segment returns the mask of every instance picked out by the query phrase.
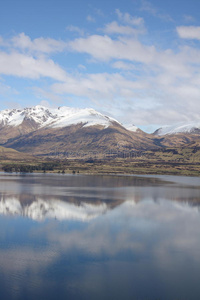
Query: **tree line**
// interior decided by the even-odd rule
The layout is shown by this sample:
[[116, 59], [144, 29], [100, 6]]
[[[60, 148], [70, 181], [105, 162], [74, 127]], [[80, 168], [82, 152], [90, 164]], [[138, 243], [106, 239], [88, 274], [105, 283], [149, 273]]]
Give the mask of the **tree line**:
[[57, 162], [50, 162], [39, 164], [38, 165], [20, 164], [7, 164], [2, 166], [3, 171], [6, 172], [13, 173], [11, 172], [22, 173], [31, 173], [35, 171], [44, 171], [42, 172], [50, 171], [54, 171], [54, 169], [59, 169], [61, 168], [61, 164]]

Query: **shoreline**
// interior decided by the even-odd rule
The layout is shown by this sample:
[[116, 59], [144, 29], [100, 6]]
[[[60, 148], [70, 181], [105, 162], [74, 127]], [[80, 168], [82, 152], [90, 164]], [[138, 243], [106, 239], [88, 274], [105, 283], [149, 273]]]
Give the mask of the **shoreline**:
[[124, 172], [79, 172], [75, 173], [71, 172], [67, 172], [65, 171], [64, 173], [55, 171], [48, 171], [44, 172], [40, 171], [26, 172], [6, 172], [2, 170], [0, 170], [0, 173], [3, 174], [23, 175], [30, 174], [43, 174], [62, 175], [60, 176], [68, 175], [72, 175], [76, 176], [80, 175], [99, 176], [173, 176], [192, 177], [200, 177], [200, 173], [188, 172], [187, 173], [183, 172], [156, 172], [158, 173], [152, 172], [134, 172], [130, 173]]
[[66, 174], [78, 174], [101, 175], [166, 175], [187, 176], [191, 176], [200, 177], [200, 161], [182, 161], [154, 159], [146, 158], [148, 159], [114, 159], [104, 160], [92, 159], [89, 161], [80, 160], [76, 159], [72, 160], [49, 160], [39, 159], [35, 161], [25, 160], [18, 161], [10, 160], [0, 160], [0, 171], [7, 173], [43, 173]]

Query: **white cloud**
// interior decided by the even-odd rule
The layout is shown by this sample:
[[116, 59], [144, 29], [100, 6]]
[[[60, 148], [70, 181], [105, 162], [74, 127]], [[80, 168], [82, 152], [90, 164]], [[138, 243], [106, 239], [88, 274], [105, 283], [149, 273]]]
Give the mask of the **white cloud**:
[[143, 30], [133, 28], [133, 27], [128, 26], [124, 26], [120, 25], [115, 21], [114, 21], [110, 23], [105, 26], [104, 32], [107, 34], [112, 34], [129, 35], [134, 35], [139, 33], [143, 33]]
[[85, 38], [79, 38], [74, 40], [69, 43], [71, 50], [81, 53], [86, 53], [94, 59], [99, 60], [104, 62], [108, 62], [113, 60], [122, 61], [122, 60], [129, 61], [133, 63], [140, 63], [143, 67], [147, 68], [152, 72], [157, 74], [162, 71], [170, 72], [172, 77], [179, 76], [184, 78], [190, 76], [193, 68], [194, 68], [193, 63], [200, 63], [200, 51], [189, 47], [180, 48], [180, 50], [177, 54], [170, 49], [160, 51], [157, 50], [154, 45], [146, 45], [142, 43], [136, 38], [130, 38], [118, 37], [118, 39], [113, 39], [107, 35], [102, 36], [100, 35], [92, 35]]
[[78, 67], [79, 69], [86, 70], [87, 69], [85, 65], [79, 64]]
[[122, 61], [117, 61], [113, 63], [112, 66], [113, 68], [125, 70], [132, 70], [136, 69], [136, 66], [134, 64], [126, 63]]
[[139, 8], [143, 11], [145, 11], [155, 16], [156, 16], [158, 12], [157, 13], [157, 9], [153, 6], [151, 2], [144, 0], [142, 0], [141, 3], [141, 7]]
[[[200, 50], [190, 47], [181, 47], [177, 53], [170, 49], [158, 51], [154, 45], [150, 46], [140, 42], [138, 38], [134, 37], [120, 37], [113, 39], [107, 35], [92, 35], [85, 38], [78, 38], [70, 42], [69, 45], [72, 52], [83, 53], [87, 53], [91, 58], [104, 63], [111, 63], [112, 67], [123, 71], [123, 75], [118, 73], [103, 73], [89, 74], [87, 73], [71, 75], [69, 73], [62, 83], [56, 83], [52, 85], [50, 93], [61, 95], [69, 95], [92, 100], [98, 108], [99, 101], [104, 106], [104, 110], [109, 109], [109, 112], [121, 121], [128, 118], [137, 125], [148, 124], [153, 122], [158, 124], [170, 123], [174, 121], [182, 121], [187, 119], [200, 117], [198, 113], [199, 104], [200, 92], [199, 86], [200, 74], [198, 66], [200, 63]], [[188, 105], [189, 98], [193, 105]], [[120, 29], [127, 26], [119, 26]], [[108, 101], [112, 98], [112, 104]], [[118, 26], [116, 22], [113, 24]]]
[[128, 13], [123, 13], [118, 9], [115, 10], [118, 17], [120, 21], [121, 21], [128, 24], [136, 26], [140, 26], [144, 24], [144, 19], [140, 17], [136, 17], [132, 16]]
[[40, 105], [48, 108], [52, 108], [51, 107], [50, 103], [46, 100], [42, 100], [40, 103]]
[[200, 40], [200, 26], [196, 27], [198, 26], [180, 26], [176, 28], [178, 34], [180, 38], [187, 39], [195, 39]]
[[38, 79], [42, 77], [47, 77], [52, 78], [56, 80], [62, 81], [66, 79], [66, 73], [59, 65], [55, 64], [53, 60], [49, 59], [41, 58], [35, 58], [31, 56], [23, 54], [17, 52], [13, 52], [9, 54], [4, 52], [0, 52], [0, 74], [9, 75], [20, 77], [35, 79]]
[[113, 40], [108, 36], [93, 35], [86, 38], [79, 38], [72, 41], [69, 44], [72, 50], [81, 53], [86, 53], [90, 55], [94, 58], [103, 61], [108, 61], [114, 59], [118, 60], [123, 59], [140, 62], [146, 63], [150, 63], [155, 56], [157, 55], [156, 50], [154, 46], [146, 46], [141, 44], [138, 40], [134, 39], [128, 39], [122, 38], [117, 40]]
[[96, 22], [95, 18], [90, 15], [87, 16], [87, 21], [90, 22], [94, 22], [92, 23]]
[[12, 38], [12, 42], [14, 47], [17, 48], [31, 51], [32, 52], [50, 53], [55, 52], [59, 52], [63, 51], [66, 47], [66, 43], [62, 41], [54, 40], [56, 39], [46, 38], [41, 37], [33, 40], [31, 40], [29, 36], [25, 35], [24, 33], [20, 33], [20, 34]]
[[[163, 123], [188, 119], [200, 118], [200, 102], [200, 73], [199, 69], [200, 61], [200, 50], [196, 47], [183, 46], [176, 49], [164, 49], [156, 47], [153, 41], [151, 45], [146, 37], [136, 33], [144, 33], [144, 21], [117, 10], [118, 17], [123, 24], [114, 21], [104, 26], [104, 35], [97, 34], [83, 37], [84, 31], [77, 26], [68, 26], [67, 30], [76, 32], [81, 36], [68, 42], [42, 37], [33, 39], [22, 33], [7, 41], [0, 39], [4, 51], [0, 51], [0, 75], [9, 75], [37, 80], [43, 77], [52, 78], [50, 86], [43, 87], [41, 82], [40, 87], [35, 88], [36, 93], [40, 98], [63, 103], [63, 98], [92, 100], [97, 108], [103, 105], [104, 111], [107, 110], [120, 121], [128, 118], [137, 125], [147, 124], [152, 122]], [[74, 64], [74, 69], [70, 66], [71, 74], [67, 72], [50, 57], [53, 53], [67, 50], [77, 54], [77, 65]], [[177, 27], [178, 35], [183, 38], [197, 38], [200, 27], [188, 26]], [[5, 81], [5, 86], [0, 86], [0, 91], [5, 92], [11, 84]], [[62, 56], [58, 60], [62, 63]], [[67, 57], [65, 51], [65, 63]], [[81, 54], [87, 54], [86, 58]], [[118, 35], [113, 37], [112, 33]], [[88, 56], [91, 62], [88, 63]], [[70, 61], [70, 65], [75, 62]], [[102, 67], [104, 68], [101, 74]]]
[[81, 36], [83, 36], [85, 34], [84, 30], [76, 26], [70, 25], [71, 26], [67, 26], [66, 29], [67, 30], [71, 32], [75, 32]]
[[99, 98], [106, 99], [116, 99], [116, 102], [120, 98], [128, 95], [132, 98], [135, 94], [135, 90], [144, 88], [144, 82], [134, 82], [125, 78], [117, 73], [115, 74], [101, 73], [99, 74], [87, 74], [86, 76], [72, 77], [68, 77], [67, 81], [63, 83], [57, 83], [52, 86], [53, 91], [59, 94], [65, 94], [63, 93], [72, 94], [78, 96], [86, 96], [94, 100]]
[[164, 21], [169, 22], [173, 22], [173, 20], [171, 16], [167, 14], [160, 12], [158, 8], [154, 6], [153, 6], [151, 2], [146, 0], [141, 0], [141, 5], [140, 10], [143, 11], [144, 11], [152, 15], [153, 16], [163, 20]]
[[0, 35], [0, 45], [1, 47], [4, 43], [3, 39]]
[[49, 90], [37, 87], [33, 87], [32, 90], [36, 97], [41, 101], [40, 104], [47, 107], [50, 105], [41, 104], [43, 101], [50, 102], [56, 105], [56, 107], [62, 103], [62, 97], [61, 99], [60, 95], [53, 93], [50, 91]]

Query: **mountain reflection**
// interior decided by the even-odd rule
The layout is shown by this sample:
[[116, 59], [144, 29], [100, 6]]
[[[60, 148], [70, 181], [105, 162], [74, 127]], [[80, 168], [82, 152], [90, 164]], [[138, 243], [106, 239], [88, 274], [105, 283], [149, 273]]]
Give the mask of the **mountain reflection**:
[[36, 196], [32, 195], [1, 195], [0, 202], [0, 214], [12, 216], [21, 216], [30, 218], [38, 221], [43, 220], [47, 218], [56, 219], [61, 221], [66, 220], [89, 221], [105, 213], [112, 208], [115, 207], [121, 203], [121, 201], [115, 201], [115, 203], [108, 203], [101, 201], [90, 203], [81, 201], [77, 201], [71, 202], [74, 198], [69, 198], [70, 201], [65, 201], [58, 199], [53, 198]]
[[83, 222], [92, 220], [114, 210], [118, 207], [123, 207], [122, 203], [130, 203], [141, 207], [141, 203], [148, 201], [159, 204], [164, 200], [176, 203], [185, 209], [187, 207], [199, 207], [200, 203], [200, 178], [165, 176], [156, 176], [158, 177], [144, 176], [75, 176], [69, 175], [63, 176], [48, 174], [31, 174], [26, 176], [14, 175], [4, 175], [0, 174], [0, 214], [4, 215], [25, 217], [39, 221], [47, 219], [68, 220], [75, 220]]
[[121, 299], [161, 300], [176, 299], [199, 299], [200, 287], [198, 282], [200, 275], [200, 216], [199, 212], [200, 194], [200, 178], [169, 177], [163, 176], [157, 178], [145, 177], [68, 176], [40, 175], [33, 174], [25, 176], [7, 175], [0, 175], [0, 285], [1, 299], [11, 299], [30, 300], [41, 299], [56, 300], [75, 299], [79, 300], [88, 299]]
[[[145, 198], [134, 195], [132, 197], [124, 198], [123, 200], [117, 199], [91, 199], [90, 197], [82, 200], [78, 197], [73, 196], [69, 197], [60, 197], [40, 196], [25, 194], [16, 195], [10, 194], [0, 194], [0, 214], [10, 216], [17, 216], [26, 217], [36, 221], [42, 221], [46, 219], [55, 219], [60, 221], [71, 220], [86, 222], [94, 219], [118, 207], [121, 211], [124, 207], [128, 210], [133, 208], [137, 203], [141, 208], [143, 202], [150, 203], [161, 204], [165, 199], [154, 197], [145, 197]], [[187, 200], [185, 198], [175, 197], [170, 199], [170, 202], [175, 206], [182, 210], [194, 207], [196, 211], [200, 210], [199, 198], [194, 197]]]

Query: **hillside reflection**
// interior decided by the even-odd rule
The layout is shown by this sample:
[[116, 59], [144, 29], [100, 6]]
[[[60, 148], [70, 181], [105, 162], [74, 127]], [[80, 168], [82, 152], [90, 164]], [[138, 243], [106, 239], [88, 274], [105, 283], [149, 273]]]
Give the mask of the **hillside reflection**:
[[78, 200], [74, 197], [70, 197], [65, 201], [60, 198], [40, 196], [28, 195], [7, 195], [5, 194], [0, 196], [0, 214], [12, 216], [21, 216], [30, 218], [34, 220], [43, 220], [47, 218], [61, 220], [71, 220], [88, 221], [95, 218], [122, 203], [122, 201], [107, 201], [107, 203], [103, 201], [94, 201], [91, 203]]
[[200, 216], [199, 212], [200, 198], [200, 178], [168, 177], [163, 176], [155, 178], [148, 177], [84, 176], [55, 176], [45, 175], [12, 176], [0, 174], [0, 287], [2, 299], [11, 299], [30, 300], [41, 299], [56, 300], [75, 299], [79, 300], [88, 299], [139, 299], [144, 300], [167, 299], [199, 299], [200, 289], [198, 281], [200, 276]]
[[151, 201], [159, 204], [162, 200], [167, 200], [183, 204], [187, 206], [194, 206], [198, 207], [200, 204], [200, 178], [192, 178], [168, 176], [151, 176], [81, 176], [73, 176], [71, 175], [63, 176], [48, 174], [42, 174], [18, 175], [0, 174], [0, 214], [11, 216], [19, 216], [28, 218], [39, 221], [47, 219], [55, 219], [60, 221], [67, 220], [75, 220], [84, 222], [89, 221], [109, 212], [127, 202], [135, 206], [139, 203], [145, 201]]
[[[126, 188], [122, 190], [110, 191], [106, 193], [100, 190], [95, 192], [93, 190], [93, 198], [89, 192], [87, 191], [80, 193], [74, 192], [72, 196], [55, 196], [24, 194], [14, 195], [16, 194], [6, 194], [4, 193], [0, 194], [0, 214], [8, 216], [15, 216], [26, 217], [37, 221], [41, 221], [47, 219], [55, 219], [60, 221], [69, 220], [75, 220], [85, 222], [89, 221], [109, 212], [114, 209], [126, 207], [130, 206], [131, 209], [139, 205], [141, 208], [142, 202], [160, 204], [164, 201], [174, 202], [174, 206], [181, 208], [193, 207], [199, 210], [200, 204], [200, 199], [195, 193], [199, 193], [199, 189], [195, 190], [188, 190], [193, 194], [193, 197], [189, 196], [188, 191], [181, 188], [174, 187], [173, 192], [162, 188], [163, 193], [162, 196], [158, 193], [149, 188], [147, 189], [143, 188], [139, 193], [137, 189], [135, 190]], [[164, 192], [164, 190], [167, 194], [167, 198]]]

